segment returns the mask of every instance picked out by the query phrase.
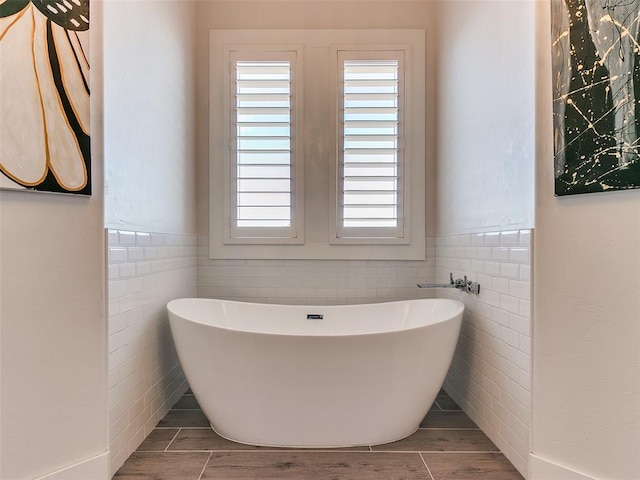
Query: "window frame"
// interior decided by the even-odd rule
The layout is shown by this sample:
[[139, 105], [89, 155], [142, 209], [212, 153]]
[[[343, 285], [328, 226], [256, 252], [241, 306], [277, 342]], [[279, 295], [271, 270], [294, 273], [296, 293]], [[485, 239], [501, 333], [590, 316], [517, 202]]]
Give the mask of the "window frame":
[[[335, 133], [335, 160], [332, 164], [331, 176], [332, 180], [331, 187], [330, 243], [335, 245], [344, 244], [411, 244], [411, 221], [410, 217], [411, 207], [411, 142], [406, 141], [405, 129], [411, 114], [411, 45], [359, 45], [332, 45], [331, 52], [333, 85], [335, 89], [335, 111], [331, 114], [334, 122], [332, 129]], [[343, 178], [344, 124], [343, 117], [344, 109], [343, 104], [344, 72], [342, 60], [346, 55], [352, 60], [399, 60], [399, 119], [399, 127], [397, 152], [398, 158], [398, 206], [397, 217], [398, 225], [394, 227], [346, 227], [342, 226], [343, 216]]]
[[[424, 29], [240, 29], [209, 30], [209, 83], [201, 87], [208, 90], [209, 120], [208, 132], [209, 156], [209, 228], [208, 245], [210, 259], [251, 259], [386, 260], [424, 260], [426, 251], [425, 158], [425, 138], [432, 138], [431, 132], [427, 130], [425, 33]], [[335, 213], [335, 197], [332, 193], [337, 159], [335, 118], [336, 102], [327, 100], [336, 97], [336, 85], [331, 76], [331, 49], [345, 46], [359, 50], [373, 49], [384, 50], [391, 47], [410, 46], [411, 76], [412, 104], [409, 120], [412, 124], [407, 131], [406, 148], [411, 150], [410, 164], [411, 175], [405, 175], [405, 181], [410, 182], [410, 196], [405, 196], [405, 204], [411, 207], [410, 221], [405, 223], [404, 238], [366, 238], [332, 241], [332, 217]], [[228, 222], [228, 186], [225, 155], [229, 140], [225, 136], [225, 122], [229, 121], [222, 107], [228, 87], [228, 77], [225, 73], [225, 49], [256, 46], [266, 50], [298, 50], [304, 56], [303, 81], [298, 83], [299, 99], [304, 102], [304, 111], [299, 112], [298, 128], [305, 133], [300, 138], [303, 167], [299, 183], [298, 214], [304, 214], [304, 222], [299, 225], [298, 242], [276, 238], [254, 239], [229, 243], [225, 242], [225, 226]]]
[[[228, 143], [225, 153], [224, 164], [225, 168], [224, 197], [225, 205], [224, 244], [304, 244], [304, 162], [298, 159], [299, 152], [303, 151], [302, 119], [303, 104], [302, 83], [298, 80], [302, 78], [303, 64], [303, 49], [299, 46], [239, 45], [226, 45], [224, 51], [226, 69], [223, 105], [223, 110], [226, 114], [224, 126], [224, 136]], [[234, 118], [236, 93], [234, 89], [235, 82], [232, 78], [236, 68], [232, 64], [234, 59], [239, 61], [254, 60], [275, 60], [292, 61], [290, 82], [291, 148], [290, 160], [291, 220], [291, 227], [238, 227], [236, 221], [237, 194], [235, 173], [237, 166], [235, 154], [237, 137], [232, 131], [236, 125]]]

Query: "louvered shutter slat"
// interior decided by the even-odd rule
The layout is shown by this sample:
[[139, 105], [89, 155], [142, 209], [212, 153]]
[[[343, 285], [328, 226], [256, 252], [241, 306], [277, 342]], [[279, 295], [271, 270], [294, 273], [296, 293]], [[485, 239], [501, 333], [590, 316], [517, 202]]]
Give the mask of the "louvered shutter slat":
[[235, 107], [234, 111], [235, 137], [233, 147], [235, 187], [235, 227], [264, 228], [290, 227], [292, 219], [292, 170], [291, 153], [292, 149], [291, 78], [291, 63], [287, 61], [241, 61], [235, 62]]
[[340, 184], [342, 188], [340, 202], [342, 228], [395, 228], [399, 226], [400, 132], [400, 66], [398, 60], [345, 59], [342, 63], [341, 107], [342, 113]]

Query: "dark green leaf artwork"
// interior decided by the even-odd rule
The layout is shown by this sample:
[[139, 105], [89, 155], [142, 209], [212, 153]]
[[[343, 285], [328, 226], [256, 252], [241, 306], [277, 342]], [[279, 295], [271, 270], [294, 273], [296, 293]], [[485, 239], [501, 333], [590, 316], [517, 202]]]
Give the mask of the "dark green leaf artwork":
[[640, 53], [638, 41], [640, 22], [640, 0], [551, 0], [553, 100], [553, 115], [555, 192], [557, 196], [640, 188]]

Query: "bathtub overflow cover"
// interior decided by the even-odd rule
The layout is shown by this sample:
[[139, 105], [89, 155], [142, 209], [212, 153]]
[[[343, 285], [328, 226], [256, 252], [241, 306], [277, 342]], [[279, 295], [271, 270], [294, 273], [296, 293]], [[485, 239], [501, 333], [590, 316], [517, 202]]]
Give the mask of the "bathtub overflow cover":
[[307, 314], [307, 320], [322, 320], [323, 318], [323, 314]]

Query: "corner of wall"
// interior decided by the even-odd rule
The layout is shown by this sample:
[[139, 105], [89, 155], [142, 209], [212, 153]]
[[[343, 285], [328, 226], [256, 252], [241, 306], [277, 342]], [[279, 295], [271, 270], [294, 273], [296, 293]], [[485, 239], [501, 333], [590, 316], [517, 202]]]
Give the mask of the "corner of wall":
[[595, 477], [589, 476], [571, 468], [557, 464], [550, 460], [539, 457], [533, 454], [530, 454], [530, 471], [531, 473], [530, 480], [599, 480]]
[[169, 326], [166, 305], [171, 299], [196, 296], [196, 236], [116, 230], [108, 230], [106, 234], [108, 247], [109, 311], [109, 402], [110, 464], [112, 476], [188, 388], [176, 354]]
[[67, 467], [37, 478], [33, 480], [85, 480], [89, 479], [96, 480], [107, 480], [112, 477], [109, 474], [109, 451], [100, 454]]
[[444, 236], [436, 238], [436, 275], [438, 280], [446, 282], [451, 271], [456, 279], [466, 275], [481, 285], [480, 295], [475, 296], [449, 289], [440, 290], [439, 295], [455, 298], [465, 303], [465, 312], [457, 349], [445, 383], [445, 390], [497, 446], [526, 479], [528, 471], [531, 403], [531, 240], [533, 229]]

